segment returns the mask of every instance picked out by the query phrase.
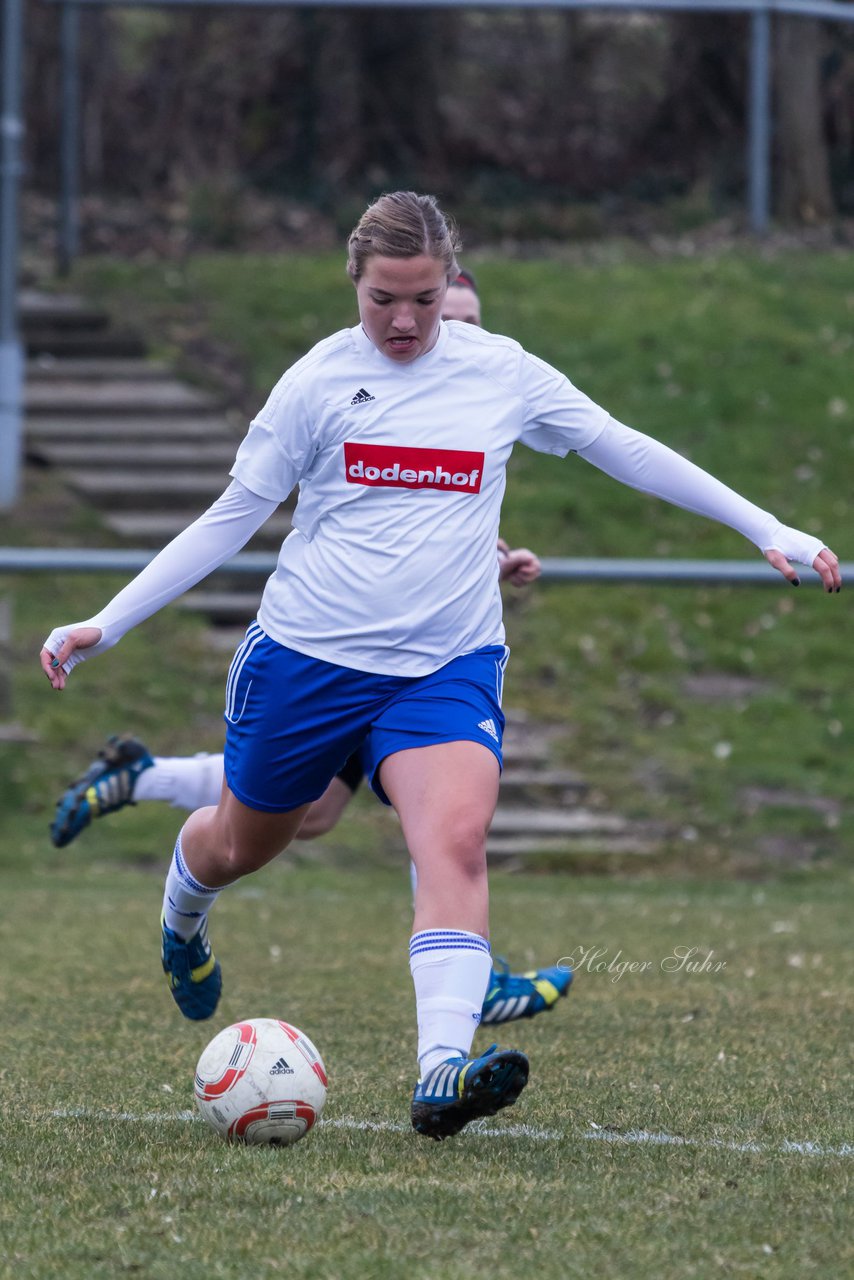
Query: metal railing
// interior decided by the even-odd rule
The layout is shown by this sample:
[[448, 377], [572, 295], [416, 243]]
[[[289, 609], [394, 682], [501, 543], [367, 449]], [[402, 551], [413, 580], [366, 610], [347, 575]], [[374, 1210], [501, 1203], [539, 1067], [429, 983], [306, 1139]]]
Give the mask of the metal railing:
[[[765, 561], [758, 557], [754, 560], [578, 558], [542, 558], [541, 582], [651, 583], [693, 585], [786, 585], [782, 576]], [[87, 573], [110, 572], [137, 574], [157, 555], [156, 550], [0, 547], [0, 573]], [[242, 552], [222, 565], [211, 574], [268, 575], [276, 568], [277, 556], [274, 552]], [[797, 566], [802, 581], [820, 580], [812, 568]], [[843, 577], [854, 581], [854, 563], [840, 565]]]

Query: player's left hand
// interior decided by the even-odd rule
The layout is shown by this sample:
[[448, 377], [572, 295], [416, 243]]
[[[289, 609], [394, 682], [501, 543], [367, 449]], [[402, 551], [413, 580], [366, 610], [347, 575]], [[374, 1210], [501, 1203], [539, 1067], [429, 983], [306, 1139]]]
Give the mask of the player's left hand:
[[539, 559], [533, 552], [526, 548], [510, 549], [499, 545], [499, 581], [508, 581], [515, 586], [523, 586], [536, 580], [541, 575], [541, 563]]
[[[818, 554], [812, 562], [812, 567], [821, 579], [825, 591], [831, 593], [841, 591], [842, 582], [838, 558], [829, 548], [825, 547]], [[788, 580], [794, 585], [799, 585], [800, 580], [797, 571], [783, 552], [772, 547], [764, 552], [766, 560]]]

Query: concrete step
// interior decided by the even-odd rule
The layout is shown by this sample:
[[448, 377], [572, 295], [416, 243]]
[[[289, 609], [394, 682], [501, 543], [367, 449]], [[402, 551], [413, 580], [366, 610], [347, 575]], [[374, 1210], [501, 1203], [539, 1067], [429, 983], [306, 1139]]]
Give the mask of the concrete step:
[[243, 432], [233, 428], [229, 420], [220, 413], [207, 415], [193, 414], [170, 416], [166, 413], [153, 415], [123, 413], [115, 416], [93, 416], [86, 414], [31, 415], [26, 422], [26, 436], [28, 440], [69, 442], [73, 441], [152, 442], [165, 441], [175, 443], [232, 440], [236, 449]]
[[230, 659], [245, 636], [246, 625], [238, 625], [231, 626], [211, 626], [206, 633], [206, 645], [210, 650], [225, 655], [226, 668]]
[[603, 834], [626, 833], [631, 828], [628, 820], [619, 815], [611, 813], [599, 813], [579, 807], [549, 808], [500, 804], [494, 816], [491, 831], [495, 835], [523, 835], [527, 838], [546, 836], [553, 837], [582, 834]]
[[107, 329], [103, 330], [68, 330], [61, 327], [43, 325], [23, 333], [23, 345], [28, 356], [36, 358], [47, 354], [57, 357], [126, 358], [144, 357], [147, 350], [146, 344], [140, 336], [129, 331]]
[[[102, 517], [107, 526], [120, 535], [146, 546], [160, 547], [177, 535], [201, 514], [201, 509], [188, 510], [179, 508], [171, 510], [139, 510], [105, 511]], [[285, 510], [279, 510], [267, 521], [247, 545], [247, 549], [277, 548], [291, 528], [290, 514]]]
[[114, 328], [106, 311], [72, 295], [53, 295], [34, 290], [24, 290], [19, 295], [19, 320], [24, 345], [28, 355], [35, 356], [49, 353], [56, 356], [121, 357], [140, 357], [145, 355], [146, 344], [139, 335], [121, 327]]
[[547, 767], [532, 768], [524, 765], [504, 769], [501, 780], [501, 793], [509, 801], [518, 802], [519, 798], [529, 797], [536, 798], [538, 802], [548, 797], [554, 805], [576, 803], [588, 792], [588, 784], [578, 775], [566, 770], [551, 769]]
[[574, 836], [489, 836], [487, 843], [487, 854], [490, 864], [522, 869], [531, 859], [547, 857], [550, 862], [570, 862], [592, 856], [648, 856], [658, 852], [660, 845], [656, 839], [630, 832], [616, 834], [580, 833]]
[[173, 377], [172, 371], [165, 365], [156, 361], [142, 358], [56, 357], [50, 353], [27, 360], [25, 374], [27, 382], [50, 381], [135, 381], [157, 379], [162, 381]]
[[25, 387], [25, 410], [27, 415], [68, 413], [72, 415], [129, 413], [174, 414], [212, 411], [219, 407], [216, 397], [174, 379], [84, 381], [80, 380], [36, 382]]
[[528, 737], [521, 738], [509, 731], [509, 725], [505, 732], [502, 750], [506, 769], [546, 767], [549, 759], [549, 749], [547, 744]]
[[170, 468], [220, 468], [223, 476], [223, 489], [236, 453], [236, 442], [214, 440], [183, 443], [175, 443], [156, 440], [137, 443], [124, 443], [84, 442], [58, 443], [35, 440], [27, 442], [27, 453], [57, 467], [66, 467], [155, 469]]
[[536, 768], [551, 767], [555, 740], [562, 736], [563, 730], [559, 725], [541, 724], [532, 723], [526, 716], [505, 712], [506, 722], [504, 738], [504, 749], [512, 751], [515, 764], [527, 763]]
[[189, 592], [178, 601], [179, 606], [190, 611], [205, 614], [214, 625], [231, 628], [245, 628], [257, 613], [266, 577], [259, 576], [255, 590], [241, 590], [237, 591], [215, 590], [206, 585]]
[[527, 806], [503, 802], [507, 792], [506, 782], [511, 775], [508, 769], [503, 777], [498, 807], [494, 816], [487, 844], [489, 861], [522, 866], [526, 859], [545, 856], [561, 860], [597, 855], [651, 855], [659, 849], [664, 832], [653, 823], [634, 823], [618, 814], [600, 812], [573, 805], [561, 807]]
[[39, 742], [40, 738], [37, 732], [17, 721], [2, 721], [0, 725], [0, 744], [15, 745]]
[[130, 470], [82, 470], [70, 469], [63, 472], [64, 481], [95, 505], [109, 508], [117, 504], [124, 504], [140, 510], [198, 506], [197, 515], [225, 490], [229, 482], [227, 468], [215, 468], [202, 471], [188, 470], [179, 472], [152, 469], [144, 471]]
[[36, 290], [21, 290], [18, 299], [18, 313], [21, 330], [25, 334], [35, 328], [45, 325], [61, 327], [67, 330], [104, 330], [110, 325], [110, 318], [105, 311], [74, 295], [55, 295]]

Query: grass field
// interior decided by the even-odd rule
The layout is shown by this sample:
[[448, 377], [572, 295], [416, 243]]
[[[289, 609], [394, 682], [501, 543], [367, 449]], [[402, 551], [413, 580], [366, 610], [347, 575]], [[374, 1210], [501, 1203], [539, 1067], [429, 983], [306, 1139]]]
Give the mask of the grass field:
[[[493, 938], [518, 964], [575, 956], [579, 969], [569, 998], [554, 1012], [504, 1029], [500, 1042], [524, 1048], [533, 1062], [531, 1082], [514, 1108], [442, 1145], [418, 1137], [408, 1129], [414, 1034], [406, 959], [409, 918], [405, 871], [340, 871], [277, 864], [220, 899], [212, 931], [225, 971], [224, 1003], [210, 1026], [183, 1023], [167, 992], [156, 955], [160, 876], [85, 861], [62, 870], [14, 872], [4, 880], [2, 950], [7, 981], [3, 988], [3, 1127], [0, 1163], [0, 1274], [12, 1277], [202, 1277], [461, 1278], [474, 1274], [667, 1280], [671, 1277], [844, 1277], [854, 1272], [849, 1216], [854, 1139], [850, 1119], [850, 876], [772, 884], [498, 877], [493, 892]], [[293, 1149], [231, 1149], [191, 1115], [193, 1067], [210, 1035], [230, 1021], [247, 1016], [284, 1015], [316, 1039], [331, 1075], [324, 1125]], [[682, 948], [694, 948], [703, 972], [671, 971]]]
[[[562, 728], [555, 752], [590, 782], [593, 805], [666, 822], [673, 836], [634, 872], [610, 862], [597, 874], [493, 876], [493, 941], [519, 967], [573, 956], [578, 976], [559, 1010], [500, 1035], [530, 1053], [533, 1079], [517, 1105], [477, 1131], [435, 1146], [408, 1130], [414, 1033], [406, 951], [410, 915], [404, 861], [395, 822], [362, 794], [332, 842], [299, 848], [219, 901], [211, 929], [227, 980], [222, 1008], [208, 1028], [183, 1023], [158, 972], [157, 925], [163, 871], [180, 816], [165, 807], [145, 806], [99, 825], [68, 851], [54, 851], [45, 835], [56, 793], [111, 731], [135, 728], [162, 754], [218, 748], [226, 656], [208, 647], [200, 622], [168, 609], [75, 675], [65, 695], [50, 694], [34, 655], [52, 624], [91, 613], [121, 582], [110, 577], [0, 577], [0, 595], [13, 601], [12, 709], [30, 740], [0, 744], [1, 959], [0, 1276], [32, 1279], [301, 1276], [333, 1280], [456, 1280], [473, 1275], [637, 1279], [854, 1277], [850, 1222], [851, 938], [854, 709], [851, 592], [829, 599], [815, 589], [540, 587], [508, 603], [508, 703]], [[791, 523], [822, 533], [850, 561], [854, 431], [854, 261], [831, 253], [770, 258], [743, 252], [666, 261], [620, 251], [592, 263], [475, 260], [489, 325], [516, 334], [625, 420], [670, 442]], [[226, 354], [255, 404], [284, 365], [353, 313], [339, 258], [273, 259], [219, 257], [166, 266], [84, 262], [74, 283], [139, 322], [168, 356], [186, 348]], [[300, 1024], [323, 1051], [332, 1081], [323, 1126], [290, 1152], [229, 1148], [190, 1117], [192, 1070], [206, 1040], [230, 1020], [274, 1014]], [[503, 531], [547, 555], [748, 556], [751, 550], [730, 532], [637, 496], [592, 472], [520, 451], [513, 461]], [[50, 473], [28, 472], [25, 502], [2, 523], [3, 541], [36, 545], [109, 545], [93, 513], [71, 501]], [[703, 972], [663, 962], [690, 947]]]

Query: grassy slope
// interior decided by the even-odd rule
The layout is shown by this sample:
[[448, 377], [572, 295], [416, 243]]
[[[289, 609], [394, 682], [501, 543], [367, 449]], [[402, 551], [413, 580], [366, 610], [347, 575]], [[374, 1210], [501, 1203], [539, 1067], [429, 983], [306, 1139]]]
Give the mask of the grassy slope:
[[[843, 817], [852, 795], [849, 761], [854, 740], [854, 713], [849, 667], [852, 633], [850, 594], [828, 599], [806, 582], [797, 592], [781, 583], [780, 588], [542, 587], [509, 602], [508, 631], [513, 650], [508, 700], [566, 725], [563, 753], [593, 784], [602, 803], [662, 820], [700, 840], [678, 843], [676, 853], [690, 866], [800, 861], [845, 854]], [[556, 364], [618, 417], [667, 441], [786, 521], [825, 535], [843, 558], [849, 558], [850, 476], [854, 445], [854, 265], [849, 255], [801, 253], [767, 259], [746, 252], [665, 261], [617, 252], [605, 263], [476, 260], [488, 321]], [[324, 333], [353, 320], [353, 299], [338, 255], [319, 258], [199, 257], [182, 266], [127, 265], [96, 259], [81, 265], [75, 283], [142, 326], [166, 355], [201, 340], [234, 354], [245, 375], [248, 407], [259, 402], [284, 367]], [[752, 549], [731, 531], [633, 493], [573, 459], [563, 463], [520, 448], [512, 461], [503, 527], [507, 537], [550, 555], [749, 557]], [[85, 671], [86, 693], [102, 687], [111, 700], [125, 695], [132, 715], [137, 684], [127, 688], [116, 656]], [[758, 683], [739, 697], [686, 696], [686, 680], [711, 674]], [[104, 596], [104, 582], [74, 584], [94, 604]], [[215, 720], [218, 703], [194, 682], [194, 693]], [[27, 698], [26, 713], [38, 727], [45, 703]], [[32, 609], [35, 631], [57, 616]], [[151, 626], [176, 627], [173, 613]], [[58, 715], [66, 727], [80, 713]]]

